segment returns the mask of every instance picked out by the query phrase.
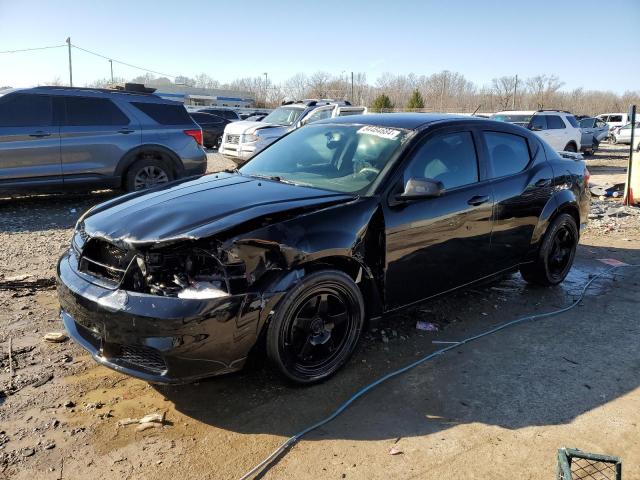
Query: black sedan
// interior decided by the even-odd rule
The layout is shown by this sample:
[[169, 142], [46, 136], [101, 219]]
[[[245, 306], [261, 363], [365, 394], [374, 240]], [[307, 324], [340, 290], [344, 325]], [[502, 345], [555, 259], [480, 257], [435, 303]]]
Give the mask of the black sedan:
[[178, 383], [241, 369], [256, 343], [265, 341], [268, 359], [288, 380], [307, 384], [326, 379], [340, 368], [353, 353], [366, 321], [450, 291], [518, 268], [527, 281], [551, 287], [563, 281], [572, 265], [580, 230], [586, 220], [589, 206], [588, 175], [584, 162], [563, 159], [546, 143], [522, 127], [484, 119], [424, 114], [385, 114], [334, 118], [310, 124], [279, 139], [237, 171], [221, 172], [113, 199], [88, 210], [78, 221], [70, 249], [61, 257], [57, 269], [61, 316], [70, 335], [103, 365], [153, 382]]
[[203, 143], [206, 148], [218, 148], [221, 142], [225, 126], [231, 121], [226, 119], [209, 113], [194, 112], [189, 114], [195, 122], [200, 126], [203, 132]]

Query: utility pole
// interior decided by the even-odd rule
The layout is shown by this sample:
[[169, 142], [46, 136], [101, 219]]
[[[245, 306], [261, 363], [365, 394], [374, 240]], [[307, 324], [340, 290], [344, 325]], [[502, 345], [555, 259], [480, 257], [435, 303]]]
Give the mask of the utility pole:
[[72, 66], [71, 45], [71, 40], [69, 36], [66, 40], [66, 42], [68, 45], [68, 56], [69, 76], [69, 83], [70, 87], [73, 87], [72, 70]]
[[512, 109], [515, 110], [516, 108], [517, 87], [518, 81], [518, 75], [516, 74], [515, 78], [514, 91], [513, 100], [513, 104]]
[[109, 59], [111, 75], [111, 81], [112, 85], [114, 83], [113, 66], [113, 61], [110, 59]]
[[264, 72], [265, 82], [265, 89], [264, 87], [265, 93], [264, 91], [265, 99], [264, 98], [265, 108], [267, 103], [267, 98], [268, 80], [268, 72]]
[[354, 103], [355, 103], [354, 96], [354, 74], [352, 70], [351, 75], [351, 102]]

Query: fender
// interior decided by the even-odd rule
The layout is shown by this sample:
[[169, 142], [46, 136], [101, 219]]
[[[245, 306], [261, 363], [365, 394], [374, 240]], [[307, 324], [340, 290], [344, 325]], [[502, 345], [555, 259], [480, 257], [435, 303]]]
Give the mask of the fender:
[[144, 151], [151, 150], [160, 152], [170, 159], [171, 164], [179, 177], [184, 170], [184, 166], [178, 155], [168, 148], [164, 146], [156, 144], [143, 144], [135, 147], [124, 154], [118, 163], [114, 175], [118, 177], [122, 177], [131, 164], [135, 161], [137, 156]]
[[537, 247], [544, 236], [550, 224], [557, 215], [561, 213], [569, 213], [576, 217], [578, 227], [580, 226], [579, 211], [579, 203], [573, 191], [568, 189], [564, 189], [554, 193], [549, 199], [540, 215], [532, 236], [530, 246], [532, 250], [537, 251]]

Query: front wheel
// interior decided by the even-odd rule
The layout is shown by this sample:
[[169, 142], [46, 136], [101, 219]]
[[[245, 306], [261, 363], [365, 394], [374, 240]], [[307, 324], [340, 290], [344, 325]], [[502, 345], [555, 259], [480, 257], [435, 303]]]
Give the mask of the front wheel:
[[564, 151], [576, 153], [577, 152], [577, 148], [575, 144], [571, 142], [572, 143], [569, 143], [565, 146]]
[[153, 187], [162, 184], [170, 182], [174, 177], [171, 170], [162, 159], [156, 157], [148, 153], [132, 164], [127, 171], [125, 178], [125, 189], [130, 192], [141, 190]]
[[299, 384], [311, 384], [324, 380], [332, 375], [343, 366], [355, 350], [364, 322], [364, 305], [362, 295], [358, 287], [349, 276], [342, 272], [333, 270], [325, 270], [310, 274], [288, 292], [277, 308], [268, 328], [266, 342], [268, 358], [280, 373], [289, 380]]
[[545, 286], [553, 286], [562, 282], [570, 270], [573, 263], [579, 238], [577, 226], [573, 217], [568, 214], [561, 214], [550, 225], [540, 247], [536, 260], [532, 263], [521, 266], [520, 270], [523, 277], [527, 282]]

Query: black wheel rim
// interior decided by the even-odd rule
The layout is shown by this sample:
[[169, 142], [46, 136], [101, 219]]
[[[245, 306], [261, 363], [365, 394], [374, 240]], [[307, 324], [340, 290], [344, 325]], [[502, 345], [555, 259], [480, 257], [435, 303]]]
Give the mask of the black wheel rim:
[[283, 324], [280, 339], [280, 352], [287, 367], [298, 375], [311, 378], [328, 374], [341, 364], [344, 359], [350, 352], [358, 335], [360, 314], [357, 301], [348, 290], [339, 284], [319, 286], [306, 293], [291, 308], [289, 317]]
[[556, 232], [549, 252], [547, 261], [549, 272], [554, 279], [563, 278], [566, 274], [571, 265], [576, 245], [576, 241], [573, 231], [566, 226], [561, 226]]

